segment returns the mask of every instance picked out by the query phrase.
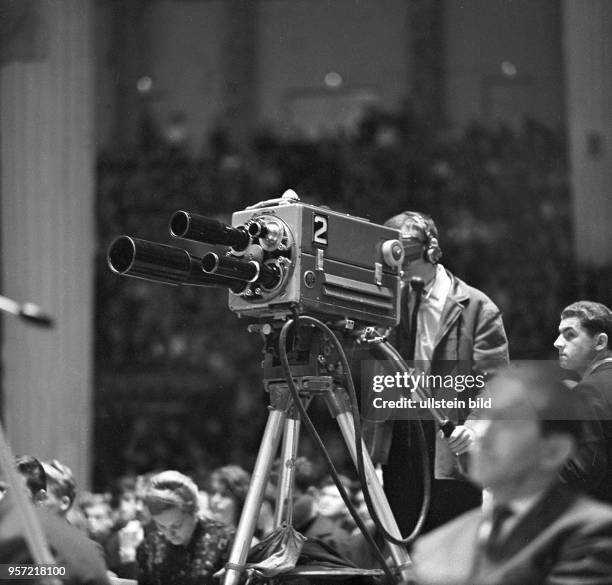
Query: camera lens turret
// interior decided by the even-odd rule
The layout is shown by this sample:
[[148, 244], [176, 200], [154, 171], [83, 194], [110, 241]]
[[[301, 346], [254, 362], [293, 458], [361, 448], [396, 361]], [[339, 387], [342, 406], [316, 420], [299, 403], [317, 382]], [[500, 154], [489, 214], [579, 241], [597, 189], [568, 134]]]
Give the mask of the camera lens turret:
[[172, 216], [170, 220], [170, 234], [174, 237], [187, 239], [210, 244], [216, 244], [230, 246], [236, 250], [240, 251], [246, 249], [252, 240], [245, 226], [233, 227], [214, 219], [184, 211], [177, 211]]

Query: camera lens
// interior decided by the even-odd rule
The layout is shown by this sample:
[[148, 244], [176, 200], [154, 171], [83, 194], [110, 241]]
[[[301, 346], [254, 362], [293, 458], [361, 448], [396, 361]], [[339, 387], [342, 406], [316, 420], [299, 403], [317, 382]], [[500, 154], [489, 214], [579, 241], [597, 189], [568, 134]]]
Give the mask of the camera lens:
[[236, 250], [244, 250], [251, 243], [251, 238], [246, 228], [242, 226], [235, 228], [217, 220], [203, 216], [194, 214], [184, 211], [176, 211], [170, 219], [170, 234], [174, 237], [192, 240], [204, 243], [225, 245], [233, 247]]

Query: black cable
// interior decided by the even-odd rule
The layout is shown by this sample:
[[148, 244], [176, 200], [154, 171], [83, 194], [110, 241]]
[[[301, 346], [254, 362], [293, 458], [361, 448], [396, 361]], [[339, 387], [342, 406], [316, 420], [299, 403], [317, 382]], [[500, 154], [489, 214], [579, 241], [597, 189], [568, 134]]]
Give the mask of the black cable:
[[[355, 430], [355, 442], [356, 456], [359, 478], [364, 488], [364, 498], [369, 512], [375, 524], [385, 539], [393, 544], [407, 546], [411, 544], [420, 533], [425, 522], [431, 499], [431, 481], [429, 460], [425, 436], [421, 421], [416, 420], [417, 438], [419, 443], [423, 473], [424, 493], [420, 511], [415, 526], [409, 535], [404, 538], [398, 538], [390, 534], [380, 519], [371, 499], [363, 465], [363, 453], [361, 419], [355, 388], [347, 358], [342, 345], [335, 334], [321, 321], [312, 317], [301, 317], [301, 319], [312, 322], [330, 336], [335, 342], [342, 364], [350, 398], [351, 409]], [[407, 371], [405, 363], [400, 359], [397, 363], [403, 370]], [[386, 346], [391, 346], [385, 342]]]
[[[299, 320], [311, 320], [315, 325], [323, 327], [337, 343], [337, 337], [322, 322], [310, 317], [299, 316], [294, 320], [289, 320], [283, 325], [279, 337], [279, 355], [287, 383], [294, 402], [306, 427], [327, 465], [331, 475], [348, 510], [370, 546], [374, 552], [388, 581], [392, 583], [397, 580], [389, 568], [385, 558], [352, 503], [340, 479], [337, 471], [319, 435], [302, 402], [296, 385], [293, 379], [286, 349], [286, 341], [289, 329], [294, 325], [297, 330]], [[367, 503], [367, 482], [363, 481], [363, 460], [361, 466], [360, 480], [364, 486], [364, 496], [369, 510], [371, 502]]]
[[[386, 540], [394, 544], [407, 546], [413, 542], [420, 532], [425, 521], [431, 498], [431, 483], [429, 461], [424, 433], [421, 423], [417, 420], [417, 437], [420, 443], [424, 476], [424, 495], [419, 516], [414, 528], [408, 537], [400, 539], [390, 534], [380, 520], [374, 506], [368, 489], [363, 460], [362, 432], [359, 409], [354, 384], [346, 355], [340, 342], [332, 330], [319, 320], [309, 316], [300, 316], [298, 320], [309, 322], [325, 332], [335, 343], [341, 360], [350, 398], [351, 410], [355, 431], [355, 445], [358, 474], [363, 487], [364, 498], [369, 512], [375, 524]], [[288, 329], [293, 325], [294, 321], [288, 321], [282, 328], [279, 340], [279, 346], [281, 361], [294, 399], [299, 396], [292, 379], [285, 346]], [[333, 467], [333, 463], [326, 452], [325, 447], [300, 400], [298, 407], [308, 430], [327, 463]], [[393, 359], [403, 369], [407, 368], [400, 357], [400, 361]]]
[[[417, 521], [410, 535], [401, 541], [407, 544], [411, 544], [420, 533], [426, 520], [431, 501], [431, 487], [432, 483], [431, 478], [430, 464], [426, 440], [424, 430], [420, 420], [416, 420], [417, 438], [419, 442], [421, 458], [421, 466], [423, 473], [423, 498]], [[409, 372], [409, 368], [395, 347], [383, 340], [377, 347], [381, 349], [386, 357], [391, 360], [395, 366], [397, 371]]]

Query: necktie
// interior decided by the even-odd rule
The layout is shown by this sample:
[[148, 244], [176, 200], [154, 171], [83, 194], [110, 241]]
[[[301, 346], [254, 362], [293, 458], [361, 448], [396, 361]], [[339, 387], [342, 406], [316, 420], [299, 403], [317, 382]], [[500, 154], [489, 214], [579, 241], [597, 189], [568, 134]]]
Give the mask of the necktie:
[[413, 277], [410, 282], [410, 289], [415, 292], [412, 306], [412, 310], [410, 314], [410, 324], [408, 345], [405, 357], [406, 361], [413, 361], [415, 356], [416, 343], [417, 327], [418, 313], [420, 306], [423, 289], [423, 280], [417, 277]]
[[485, 551], [488, 556], [497, 556], [501, 551], [501, 545], [503, 541], [502, 530], [504, 524], [513, 514], [513, 513], [510, 507], [504, 504], [494, 506], [492, 511], [491, 522], [491, 529], [485, 543]]

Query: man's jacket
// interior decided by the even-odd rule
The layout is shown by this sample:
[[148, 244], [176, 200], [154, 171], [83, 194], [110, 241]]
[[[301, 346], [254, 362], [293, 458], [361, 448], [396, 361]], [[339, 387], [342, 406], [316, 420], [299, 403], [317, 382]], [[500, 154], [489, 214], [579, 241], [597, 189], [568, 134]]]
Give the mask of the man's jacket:
[[[451, 287], [442, 312], [439, 329], [434, 344], [434, 351], [428, 374], [446, 376], [486, 376], [508, 363], [508, 343], [499, 309], [484, 293], [464, 282], [447, 271], [451, 281]], [[393, 420], [371, 420], [365, 411], [362, 423], [363, 433], [374, 461], [383, 463], [387, 461], [393, 430]], [[444, 413], [456, 424], [464, 424], [470, 415], [469, 399], [477, 396], [482, 388], [466, 388], [460, 392], [448, 387], [429, 390], [434, 398], [456, 399], [466, 404], [465, 408], [444, 409]], [[457, 457], [450, 451], [444, 438], [437, 436], [435, 452], [435, 477], [439, 479], [459, 479], [464, 478]], [[403, 324], [390, 339], [401, 354], [411, 330]], [[409, 316], [403, 313], [401, 319], [409, 322]], [[399, 339], [397, 333], [400, 328], [404, 334]]]
[[606, 585], [612, 582], [612, 508], [556, 485], [530, 510], [518, 522], [508, 533], [495, 551], [486, 552], [480, 537], [483, 517], [480, 509], [472, 510], [417, 540], [411, 554], [416, 580], [420, 585]]

